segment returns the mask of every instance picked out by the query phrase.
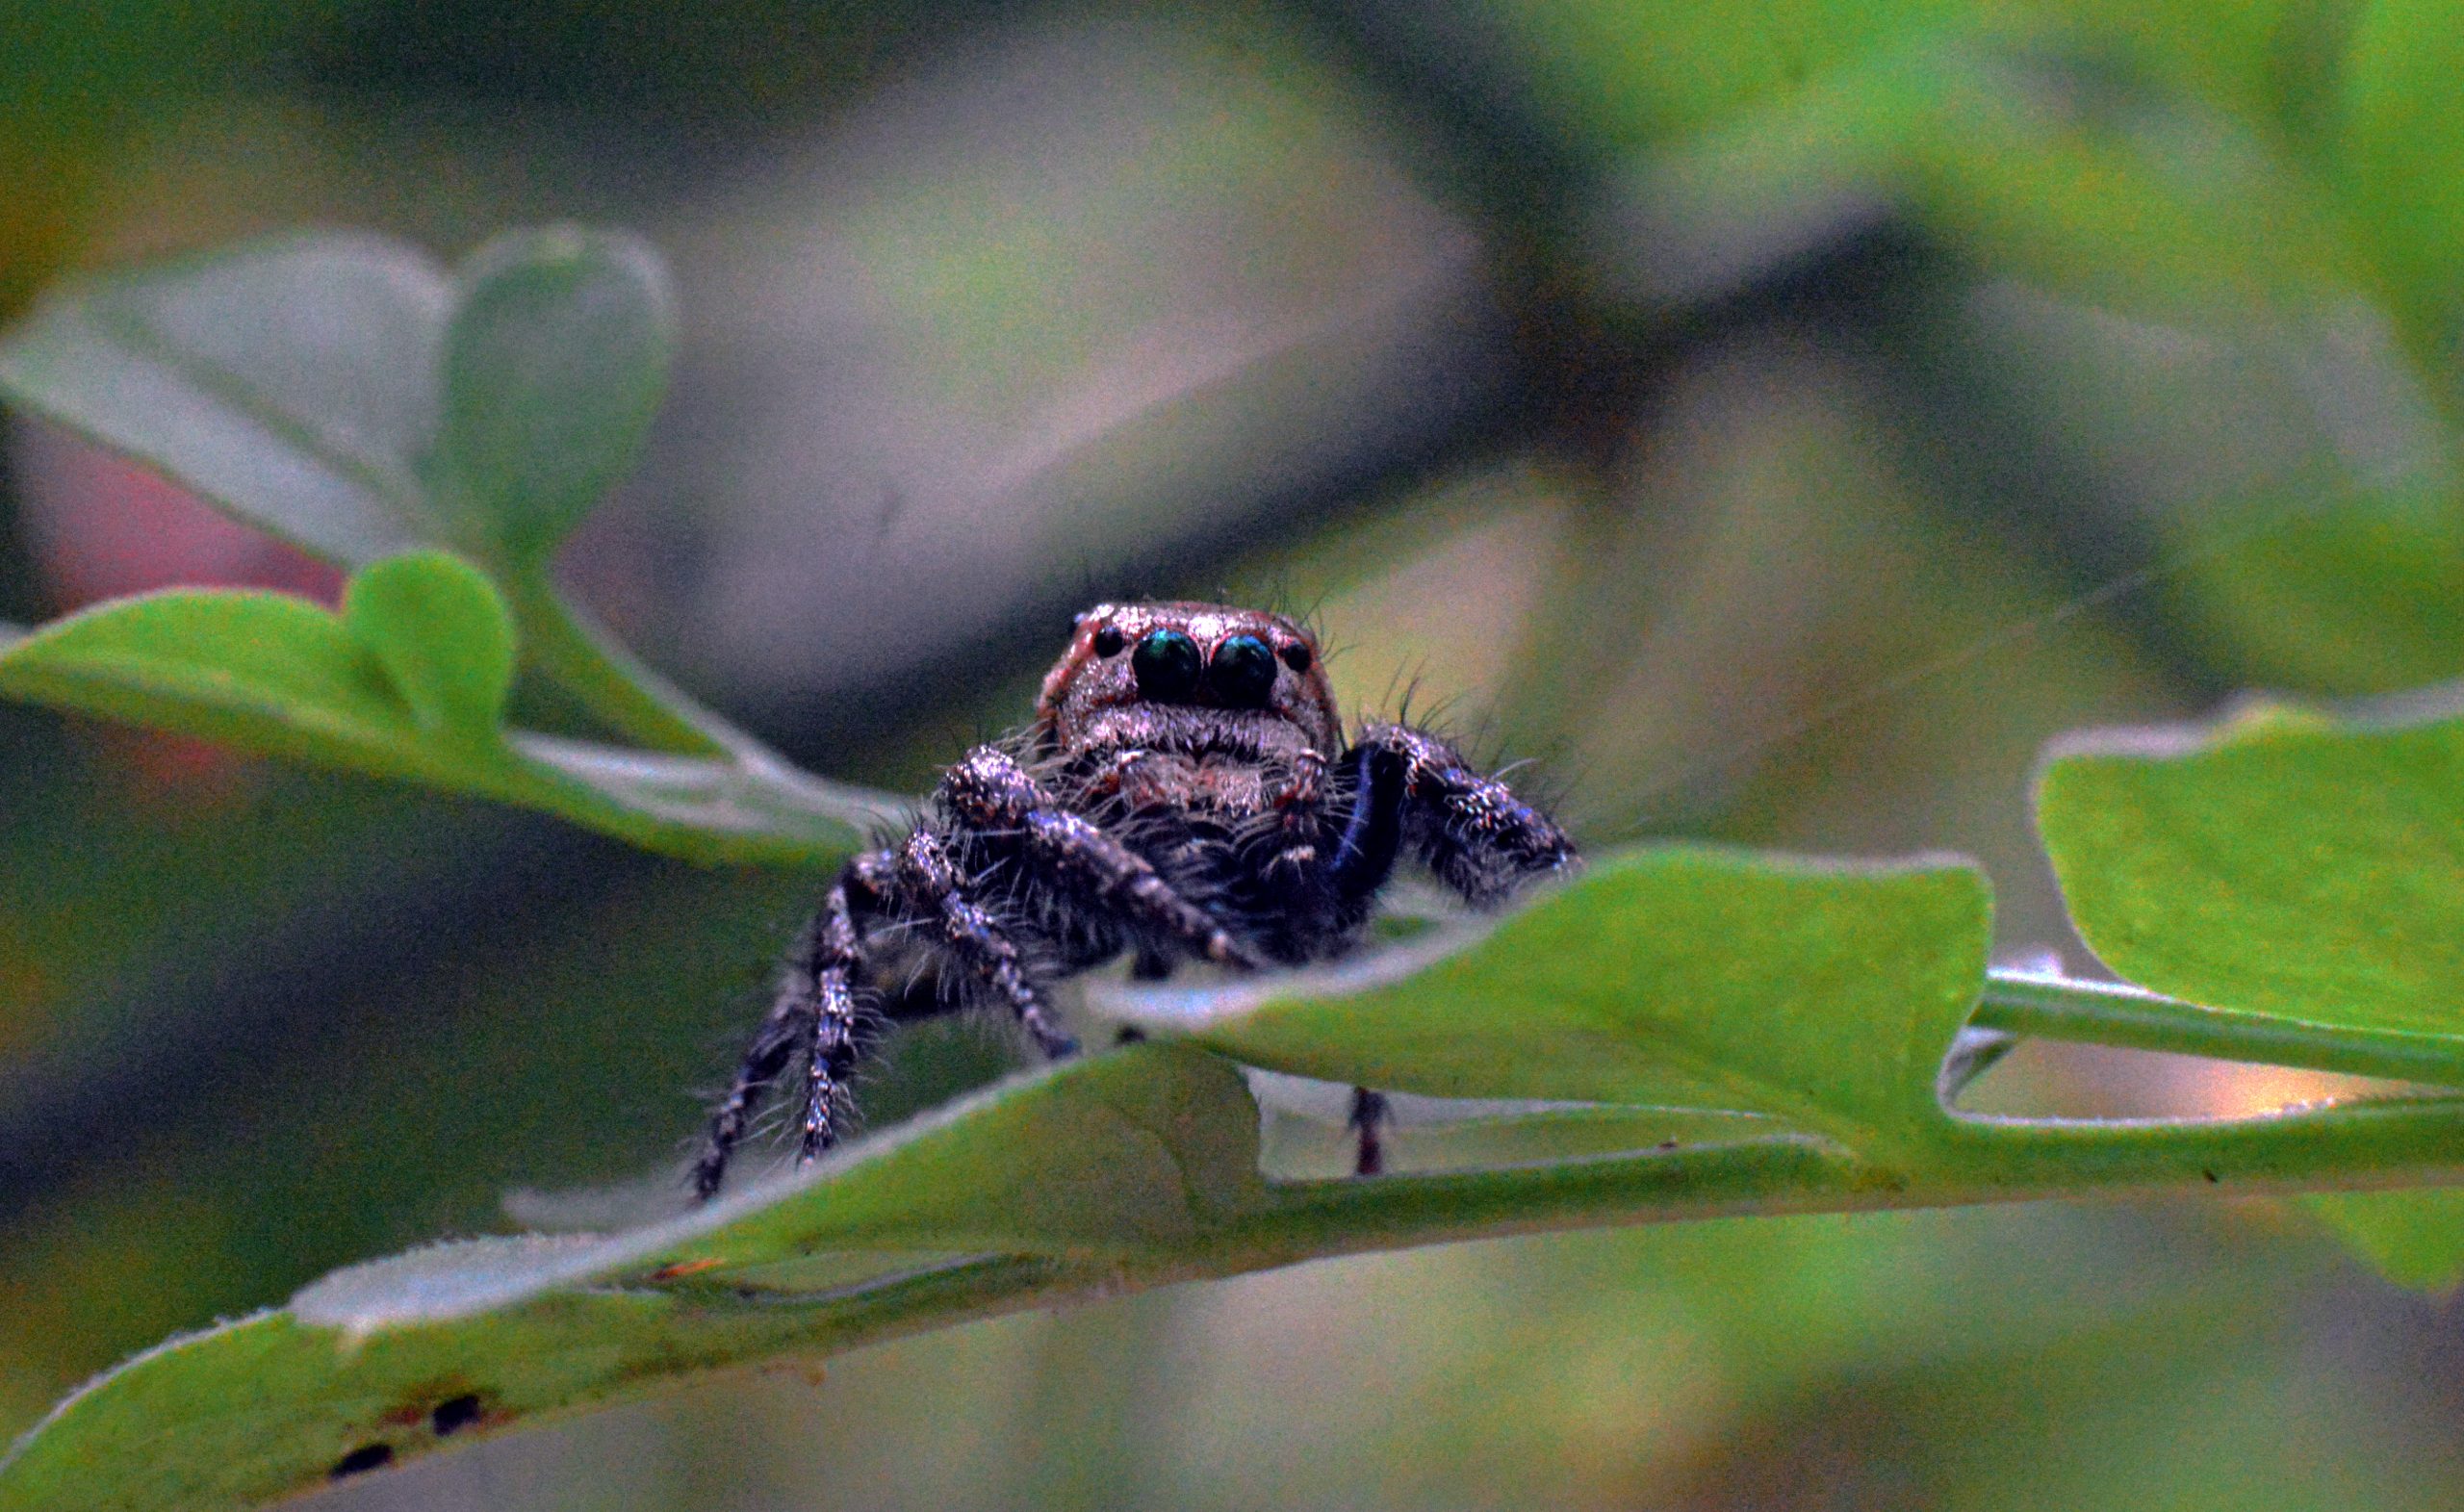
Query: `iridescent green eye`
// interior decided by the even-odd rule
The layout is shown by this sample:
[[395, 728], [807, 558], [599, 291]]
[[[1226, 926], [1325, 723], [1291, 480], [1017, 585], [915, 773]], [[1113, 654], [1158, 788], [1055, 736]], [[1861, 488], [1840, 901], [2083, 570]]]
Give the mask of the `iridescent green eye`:
[[1132, 666], [1142, 696], [1160, 702], [1185, 702], [1195, 689], [1202, 670], [1199, 649], [1190, 636], [1177, 630], [1158, 628], [1142, 638], [1132, 655]]
[[1277, 676], [1274, 655], [1260, 638], [1246, 634], [1228, 637], [1217, 647], [1209, 668], [1209, 683], [1219, 699], [1233, 707], [1264, 707]]

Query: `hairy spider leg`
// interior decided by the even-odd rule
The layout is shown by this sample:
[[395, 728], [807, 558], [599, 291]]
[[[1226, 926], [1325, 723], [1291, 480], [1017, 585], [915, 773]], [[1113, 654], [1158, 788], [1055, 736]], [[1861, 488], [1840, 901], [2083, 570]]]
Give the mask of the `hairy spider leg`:
[[918, 830], [902, 845], [894, 877], [902, 913], [939, 924], [942, 947], [982, 983], [998, 994], [1038, 1047], [1048, 1058], [1061, 1059], [1077, 1053], [1077, 1042], [1054, 1024], [1009, 932], [975, 899], [970, 882], [950, 858], [943, 842], [930, 832]]
[[[1476, 770], [1447, 743], [1407, 727], [1372, 723], [1339, 763], [1340, 783], [1353, 795], [1326, 866], [1327, 883], [1339, 896], [1355, 901], [1383, 887], [1407, 835], [1434, 874], [1476, 906], [1494, 906], [1527, 879], [1573, 863], [1572, 843], [1553, 822], [1514, 797], [1507, 785]], [[1376, 1175], [1383, 1167], [1382, 1127], [1391, 1115], [1383, 1094], [1355, 1086], [1348, 1124], [1355, 1136], [1355, 1174]]]
[[[1084, 817], [1060, 807], [1008, 753], [987, 745], [976, 749], [944, 775], [938, 796], [950, 814], [976, 829], [1019, 838], [1027, 865], [1108, 903], [1150, 935], [1178, 942], [1201, 958], [1235, 968], [1255, 969], [1259, 958], [1202, 909], [1188, 900], [1143, 858]], [[1152, 953], [1142, 948], [1142, 961]]]
[[[1520, 801], [1506, 784], [1473, 768], [1453, 747], [1410, 727], [1374, 722], [1364, 728], [1351, 755], [1359, 756], [1362, 787], [1352, 822], [1368, 824], [1375, 840], [1385, 837], [1375, 827], [1391, 803], [1402, 842], [1409, 845], [1436, 877], [1477, 908], [1497, 907], [1527, 881], [1575, 865], [1578, 854], [1566, 833], [1537, 809]], [[1372, 814], [1367, 822], [1358, 817], [1364, 808]]]
[[800, 1046], [808, 1056], [808, 1084], [799, 1157], [807, 1162], [827, 1148], [848, 1094], [848, 1077], [860, 1053], [860, 1014], [854, 996], [854, 976], [861, 968], [860, 936], [850, 896], [851, 885], [869, 905], [879, 902], [874, 881], [888, 863], [886, 853], [871, 853], [852, 859], [799, 941], [770, 1011], [745, 1057], [728, 1095], [714, 1115], [691, 1180], [696, 1196], [706, 1200], [717, 1192], [734, 1148], [743, 1139], [751, 1116]]
[[1385, 745], [1361, 744], [1347, 752], [1339, 767], [1341, 785], [1352, 794], [1351, 805], [1327, 864], [1327, 882], [1338, 895], [1349, 900], [1363, 899], [1382, 887], [1391, 873], [1401, 840], [1401, 812], [1409, 770], [1405, 755]]
[[894, 852], [864, 853], [848, 863], [797, 949], [776, 1000], [725, 1099], [713, 1116], [691, 1184], [704, 1200], [718, 1192], [732, 1153], [763, 1098], [800, 1047], [807, 1056], [807, 1085], [800, 1131], [799, 1165], [811, 1162], [836, 1143], [869, 1015], [855, 994], [868, 973], [866, 942], [887, 927], [920, 926], [937, 932], [938, 949], [1000, 998], [1045, 1057], [1061, 1059], [1077, 1053], [1077, 1042], [1055, 1025], [1007, 930], [983, 907], [938, 837], [918, 830]]

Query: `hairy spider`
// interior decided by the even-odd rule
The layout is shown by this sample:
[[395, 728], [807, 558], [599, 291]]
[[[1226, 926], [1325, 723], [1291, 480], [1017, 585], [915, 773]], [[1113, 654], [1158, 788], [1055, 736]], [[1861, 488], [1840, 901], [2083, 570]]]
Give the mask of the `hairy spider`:
[[[1010, 740], [977, 747], [945, 773], [922, 821], [898, 843], [854, 857], [804, 933], [729, 1092], [714, 1112], [692, 1182], [701, 1198], [715, 1194], [755, 1109], [792, 1064], [802, 1061], [801, 1160], [831, 1148], [850, 1114], [850, 1075], [885, 1022], [988, 1001], [1005, 1011], [1047, 1057], [1076, 1051], [1047, 1008], [1048, 985], [1130, 951], [1137, 976], [1159, 979], [1189, 959], [1239, 970], [1322, 961], [1355, 944], [1399, 853], [1409, 852], [1474, 906], [1496, 906], [1526, 881], [1578, 864], [1576, 850], [1557, 826], [1431, 733], [1401, 724], [1368, 722], [1348, 745], [1311, 634], [1273, 613], [1195, 602], [1101, 604], [1078, 617], [1069, 648], [1044, 679], [1033, 725]], [[1378, 1169], [1380, 1099], [1358, 1089], [1352, 1110], [1361, 1173]], [[939, 987], [931, 995], [881, 989], [925, 977]]]

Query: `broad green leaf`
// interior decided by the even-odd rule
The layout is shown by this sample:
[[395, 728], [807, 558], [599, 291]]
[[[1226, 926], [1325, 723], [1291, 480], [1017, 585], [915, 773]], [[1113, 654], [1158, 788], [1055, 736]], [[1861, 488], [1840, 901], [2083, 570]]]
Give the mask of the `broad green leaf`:
[[1879, 1155], [1917, 1146], [1945, 1124], [1935, 1089], [1944, 1056], [1982, 990], [1991, 930], [1989, 887], [1972, 866], [1940, 859], [1864, 867], [1672, 846], [1606, 859], [1466, 942], [1451, 933], [1330, 970], [1194, 990], [1117, 990], [1099, 999], [1102, 1010], [1152, 1035], [1187, 1038], [1248, 1064], [1323, 1080], [1450, 1097], [1532, 1098], [1707, 1108], [1766, 1114]]
[[349, 581], [342, 603], [345, 624], [383, 665], [398, 692], [425, 728], [464, 735], [493, 734], [500, 723], [514, 675], [515, 646], [506, 608], [486, 577], [446, 552], [424, 552], [393, 557], [368, 567]]
[[[844, 1301], [750, 1303], [655, 1293], [567, 1292], [468, 1322], [354, 1336], [273, 1311], [170, 1342], [91, 1384], [28, 1436], [0, 1467], [0, 1509], [13, 1512], [225, 1512], [263, 1504], [434, 1449], [455, 1433], [486, 1436], [552, 1413], [638, 1393], [680, 1374], [800, 1350], [822, 1351], [860, 1331], [862, 1305]], [[962, 1287], [983, 1275], [1035, 1270], [1036, 1262], [1014, 1262], [920, 1278], [917, 1287]]]
[[2420, 1291], [2448, 1294], [2464, 1284], [2464, 1190], [2445, 1188], [2407, 1192], [2381, 1192], [2316, 1194], [2301, 1199], [2301, 1205], [2392, 1282]]
[[2361, 1032], [2464, 1040], [2464, 720], [2450, 712], [2407, 723], [2344, 723], [2280, 709], [2255, 708], [2212, 730], [2134, 732], [2084, 738], [2058, 749], [2038, 781], [2038, 818], [2071, 916], [2091, 948], [2121, 976], [2160, 991], [2250, 1018], [2277, 1018]]
[[[2050, 760], [2039, 782], [2039, 819], [2073, 920], [2095, 953], [2121, 975], [2172, 995], [2210, 1005], [2221, 1023], [2309, 1025], [2395, 1048], [2438, 1047], [2464, 1061], [2464, 721], [2451, 713], [2410, 724], [2358, 724], [2261, 705], [2211, 730], [2141, 733], [2075, 743]], [[2464, 1276], [2464, 1212], [2451, 1192], [2386, 1192], [2315, 1199], [2327, 1225], [2400, 1284], [2443, 1291]]]
[[669, 1272], [741, 1289], [744, 1275], [827, 1252], [1011, 1253], [1108, 1261], [1170, 1254], [1263, 1203], [1255, 1108], [1235, 1066], [1183, 1046], [1143, 1046], [1018, 1075], [798, 1172], [749, 1182], [714, 1202], [606, 1241], [490, 1241], [440, 1247], [337, 1272], [304, 1291], [291, 1304], [306, 1320], [359, 1331], [482, 1313], [561, 1286], [616, 1277], [640, 1281]]
[[2444, 352], [2452, 342], [2453, 321], [2464, 309], [2464, 186], [2457, 169], [2464, 161], [2464, 102], [2455, 84], [2464, 67], [2464, 12], [2440, 0], [2372, 0], [2360, 9], [2343, 71], [2342, 187], [2366, 237], [2419, 329]]
[[[1237, 1068], [1185, 1047], [1142, 1046], [1019, 1078], [820, 1166], [618, 1239], [495, 1240], [441, 1246], [336, 1274], [303, 1292], [289, 1308], [176, 1342], [132, 1361], [69, 1400], [0, 1465], [0, 1508], [218, 1507], [248, 1505], [318, 1485], [351, 1451], [384, 1444], [395, 1460], [435, 1447], [438, 1405], [475, 1396], [482, 1432], [688, 1373], [851, 1342], [880, 1314], [947, 1292], [1071, 1274], [1056, 1259], [949, 1261], [950, 1250], [1088, 1259], [1101, 1267], [1182, 1248], [1263, 1204], [1254, 1111]], [[801, 1297], [777, 1286], [780, 1263], [848, 1247], [917, 1251], [902, 1269]]]
[[0, 345], [0, 396], [168, 474], [232, 514], [328, 559], [353, 566], [440, 539], [419, 467], [435, 435], [440, 347], [450, 294], [445, 278], [415, 248], [362, 235], [284, 239], [197, 260], [71, 285], [50, 294]]
[[473, 529], [519, 558], [540, 555], [558, 542], [630, 467], [664, 390], [674, 340], [672, 301], [661, 265], [648, 246], [627, 236], [559, 228], [508, 235], [481, 250], [467, 269], [446, 340], [440, 464], [452, 507], [474, 514]]

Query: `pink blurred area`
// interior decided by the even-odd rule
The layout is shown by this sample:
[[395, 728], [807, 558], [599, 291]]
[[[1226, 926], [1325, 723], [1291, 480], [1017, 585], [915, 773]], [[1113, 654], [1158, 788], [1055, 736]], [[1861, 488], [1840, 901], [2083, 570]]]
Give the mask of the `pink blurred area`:
[[[10, 435], [12, 461], [20, 481], [25, 534], [52, 609], [64, 614], [105, 600], [179, 586], [256, 587], [301, 595], [330, 605], [338, 601], [344, 575], [289, 545], [225, 517], [172, 481], [54, 426], [23, 422]], [[254, 785], [257, 758], [202, 740], [127, 726], [95, 724], [90, 727], [101, 751], [128, 777], [131, 795], [178, 807], [210, 797], [236, 797]]]
[[278, 589], [333, 604], [339, 597], [343, 574], [289, 545], [224, 517], [174, 482], [55, 427], [27, 423], [13, 437], [13, 460], [22, 482], [25, 529], [54, 607], [64, 613], [102, 600], [176, 586], [245, 586]]

